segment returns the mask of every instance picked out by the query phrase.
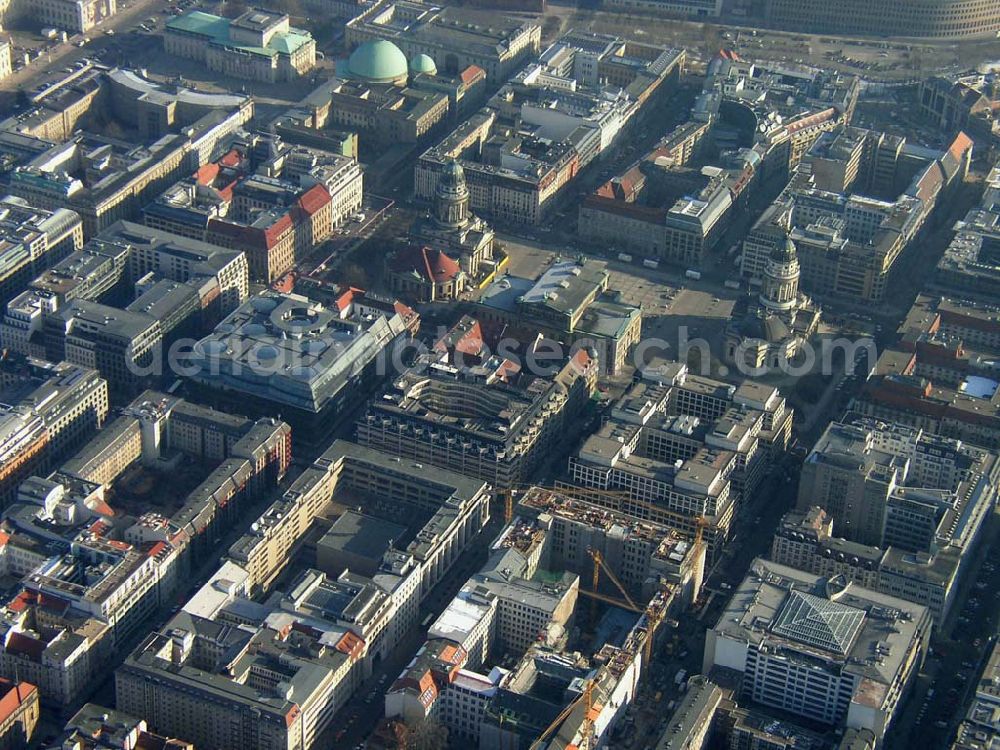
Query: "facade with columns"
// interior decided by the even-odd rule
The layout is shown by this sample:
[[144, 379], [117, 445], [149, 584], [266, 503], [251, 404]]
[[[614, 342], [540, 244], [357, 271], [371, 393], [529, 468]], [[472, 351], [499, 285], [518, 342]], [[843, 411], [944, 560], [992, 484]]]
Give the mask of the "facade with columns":
[[760, 374], [780, 368], [783, 363], [795, 359], [806, 340], [816, 332], [821, 311], [810, 299], [799, 291], [800, 267], [794, 242], [787, 236], [785, 241], [773, 249], [766, 262], [760, 290], [756, 298], [749, 296], [738, 302], [725, 334], [724, 359], [728, 364], [737, 366], [743, 373], [748, 367], [751, 372], [744, 374]]
[[470, 195], [463, 168], [455, 159], [445, 165], [435, 189], [433, 213], [429, 217], [417, 221], [411, 229], [411, 235], [416, 243], [425, 245], [458, 260], [460, 267], [471, 283], [476, 283], [494, 271], [504, 256], [497, 245], [492, 227], [470, 211]]

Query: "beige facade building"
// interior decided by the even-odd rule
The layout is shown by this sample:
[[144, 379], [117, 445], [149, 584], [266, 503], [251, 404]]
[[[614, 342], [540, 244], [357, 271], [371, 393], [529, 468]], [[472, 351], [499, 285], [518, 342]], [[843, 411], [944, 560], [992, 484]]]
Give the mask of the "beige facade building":
[[316, 44], [308, 31], [291, 27], [287, 15], [252, 8], [233, 20], [199, 11], [192, 11], [168, 21], [165, 29], [164, 46], [167, 53], [205, 63], [209, 69], [231, 77], [272, 83], [295, 80], [313, 69], [316, 59]]
[[9, 39], [0, 39], [0, 81], [4, 80], [12, 74], [13, 70], [13, 45]]
[[[115, 15], [117, 9], [116, 0], [34, 0], [29, 3], [24, 3], [25, 9], [37, 23], [65, 30], [71, 33], [85, 33], [101, 22]], [[24, 0], [14, 0], [15, 4]]]
[[31, 740], [40, 716], [40, 707], [39, 692], [35, 685], [22, 681], [18, 682], [0, 679], [0, 747], [4, 750], [20, 750], [28, 745]]

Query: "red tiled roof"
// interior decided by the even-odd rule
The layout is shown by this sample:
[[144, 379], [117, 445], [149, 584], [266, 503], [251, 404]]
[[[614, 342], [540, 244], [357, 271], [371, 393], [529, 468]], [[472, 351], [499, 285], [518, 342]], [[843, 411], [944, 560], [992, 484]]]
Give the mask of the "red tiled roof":
[[0, 725], [11, 718], [25, 701], [38, 691], [33, 684], [21, 681], [16, 683], [5, 679], [0, 679], [0, 689], [5, 690], [0, 700]]
[[294, 288], [297, 279], [297, 275], [294, 271], [290, 271], [275, 281], [271, 286], [271, 288], [281, 293], [288, 294], [292, 292]]
[[198, 169], [194, 176], [197, 183], [206, 186], [212, 185], [219, 173], [220, 169], [219, 165], [215, 163], [207, 163]]
[[46, 647], [46, 643], [19, 632], [15, 631], [10, 634], [6, 647], [7, 652], [12, 654], [25, 656], [35, 661], [39, 661]]
[[973, 142], [964, 132], [960, 131], [956, 136], [954, 140], [948, 148], [948, 152], [957, 160], [961, 161], [967, 151], [973, 147]]
[[347, 630], [337, 643], [335, 648], [339, 651], [349, 656], [356, 661], [360, 659], [362, 655], [365, 641], [353, 632]]
[[465, 86], [478, 80], [481, 76], [485, 76], [485, 70], [478, 66], [474, 65], [470, 65], [460, 73], [460, 78]]
[[218, 160], [218, 164], [222, 166], [232, 167], [236, 167], [240, 165], [242, 158], [238, 151], [232, 149]]
[[104, 516], [111, 517], [115, 516], [115, 511], [105, 500], [98, 500], [91, 509], [98, 514]]
[[30, 605], [36, 601], [36, 596], [34, 592], [30, 591], [22, 591], [8, 604], [8, 608], [15, 612], [24, 612]]
[[791, 134], [816, 124], [827, 121], [836, 116], [836, 111], [833, 107], [822, 111], [799, 119], [791, 123], [786, 126], [786, 131]]
[[397, 254], [392, 263], [393, 269], [398, 272], [407, 272], [414, 271], [434, 283], [447, 281], [455, 277], [460, 271], [460, 264], [440, 250], [424, 246], [413, 245]]
[[321, 184], [317, 184], [301, 195], [298, 199], [297, 203], [306, 214], [307, 216], [311, 216], [317, 212], [323, 207], [331, 202], [331, 196], [325, 187]]
[[394, 303], [394, 309], [399, 315], [405, 319], [408, 319], [415, 315], [415, 310], [404, 303], [397, 300]]

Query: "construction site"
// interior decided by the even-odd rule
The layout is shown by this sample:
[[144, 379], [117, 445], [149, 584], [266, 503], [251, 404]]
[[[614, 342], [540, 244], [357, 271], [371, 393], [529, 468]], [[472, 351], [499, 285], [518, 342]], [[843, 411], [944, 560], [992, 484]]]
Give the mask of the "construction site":
[[[596, 747], [626, 731], [637, 695], [650, 693], [648, 682], [657, 653], [673, 647], [678, 620], [696, 599], [704, 573], [705, 551], [700, 535], [688, 536], [668, 526], [633, 518], [545, 488], [533, 487], [506, 496], [504, 512], [509, 521], [490, 547], [487, 563], [465, 583], [452, 601], [428, 628], [425, 646], [388, 692], [385, 714], [408, 721], [433, 714], [446, 717], [450, 730], [486, 749], [509, 750], [554, 746]], [[430, 681], [436, 686], [428, 698]]]

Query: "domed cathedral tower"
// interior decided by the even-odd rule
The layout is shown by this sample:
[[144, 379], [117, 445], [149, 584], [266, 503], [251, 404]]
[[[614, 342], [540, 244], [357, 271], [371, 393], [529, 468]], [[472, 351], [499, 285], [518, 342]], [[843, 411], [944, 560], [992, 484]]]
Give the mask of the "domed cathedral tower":
[[436, 217], [439, 224], [445, 227], [456, 228], [464, 226], [469, 221], [469, 193], [466, 183], [464, 172], [461, 166], [456, 160], [452, 160], [446, 165], [436, 187]]
[[798, 287], [799, 289], [800, 267], [794, 242], [787, 236], [785, 242], [773, 250], [766, 264], [759, 301], [767, 310], [778, 312], [794, 311], [799, 302]]

